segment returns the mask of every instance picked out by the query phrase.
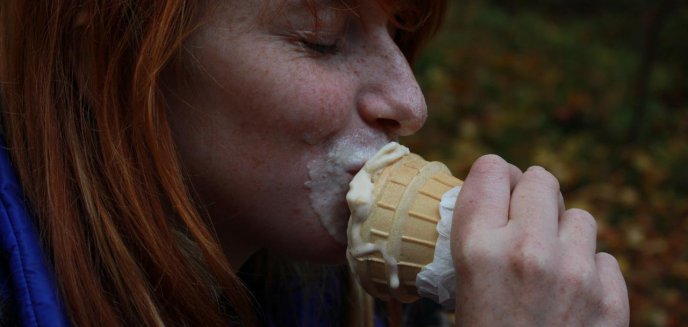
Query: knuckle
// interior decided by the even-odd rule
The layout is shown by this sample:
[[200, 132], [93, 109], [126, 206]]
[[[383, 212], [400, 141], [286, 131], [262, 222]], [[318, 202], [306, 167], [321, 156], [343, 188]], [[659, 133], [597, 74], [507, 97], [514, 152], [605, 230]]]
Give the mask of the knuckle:
[[461, 254], [466, 260], [473, 261], [493, 261], [497, 255], [495, 250], [485, 242], [481, 239], [469, 238], [460, 243], [461, 245]]
[[560, 275], [566, 288], [571, 290], [574, 292], [581, 292], [590, 290], [596, 280], [597, 272], [594, 266], [576, 260], [563, 270]]
[[552, 174], [544, 168], [540, 166], [532, 166], [528, 168], [524, 174], [530, 179], [542, 186], [552, 190], [559, 191], [560, 185], [558, 179]]
[[596, 255], [598, 260], [599, 260], [607, 264], [611, 265], [616, 269], [620, 270], [620, 267], [617, 259], [612, 255], [606, 252], [598, 252]]
[[564, 216], [577, 222], [585, 224], [591, 227], [592, 230], [597, 230], [597, 222], [595, 218], [588, 212], [584, 210], [576, 208], [572, 208], [565, 211]]
[[522, 246], [515, 248], [515, 250], [508, 258], [511, 269], [520, 277], [527, 280], [533, 279], [538, 280], [546, 277], [552, 274], [553, 270], [552, 267], [551, 258], [546, 249], [538, 243], [532, 242], [525, 242]]
[[472, 238], [468, 238], [458, 242], [454, 252], [454, 265], [459, 275], [465, 277], [473, 275], [477, 272], [482, 271], [487, 268], [493, 267], [501, 264], [502, 260], [498, 250], [483, 239]]

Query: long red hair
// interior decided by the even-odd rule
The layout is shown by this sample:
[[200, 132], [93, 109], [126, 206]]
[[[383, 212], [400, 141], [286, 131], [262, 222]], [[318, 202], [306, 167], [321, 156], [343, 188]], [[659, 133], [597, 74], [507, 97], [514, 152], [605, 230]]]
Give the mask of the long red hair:
[[[67, 0], [40, 1], [2, 0], [0, 4], [0, 91], [4, 134], [51, 262], [70, 318], [75, 326], [162, 325], [223, 326], [230, 322], [252, 326], [255, 320], [249, 297], [227, 261], [207, 223], [194, 204], [175, 151], [161, 90], [161, 73], [179, 53], [183, 42], [199, 21], [199, 1]], [[413, 17], [400, 14], [401, 25], [406, 26], [397, 36], [400, 47], [412, 61], [419, 46], [438, 26], [446, 5], [445, 1], [409, 1], [417, 14]]]

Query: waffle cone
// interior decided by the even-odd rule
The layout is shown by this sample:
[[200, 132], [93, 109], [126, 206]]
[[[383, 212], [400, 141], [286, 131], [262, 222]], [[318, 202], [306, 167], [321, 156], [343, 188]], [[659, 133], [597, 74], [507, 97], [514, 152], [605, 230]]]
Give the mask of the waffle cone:
[[361, 284], [371, 295], [384, 300], [392, 298], [402, 302], [411, 302], [417, 300], [416, 276], [424, 266], [433, 261], [435, 246], [438, 236], [436, 226], [440, 219], [439, 206], [442, 195], [453, 187], [461, 185], [462, 181], [452, 176], [448, 168], [443, 163], [426, 161], [418, 155], [409, 154], [377, 173], [374, 177], [373, 205], [360, 231], [362, 240], [371, 243], [384, 242], [388, 256], [392, 256], [397, 263], [399, 282], [398, 288], [391, 284], [389, 268], [381, 253], [377, 252], [350, 259], [350, 264]]

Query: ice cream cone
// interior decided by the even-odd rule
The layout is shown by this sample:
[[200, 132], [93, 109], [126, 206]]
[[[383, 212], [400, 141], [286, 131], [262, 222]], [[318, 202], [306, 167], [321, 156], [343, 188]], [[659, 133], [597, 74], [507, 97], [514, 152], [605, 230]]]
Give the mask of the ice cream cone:
[[416, 154], [407, 154], [392, 164], [376, 172], [372, 177], [373, 187], [373, 197], [368, 216], [360, 227], [360, 241], [379, 246], [380, 251], [369, 251], [361, 255], [349, 255], [350, 266], [364, 288], [372, 295], [384, 300], [393, 298], [403, 302], [411, 302], [417, 300], [416, 276], [424, 266], [432, 262], [438, 235], [436, 225], [440, 221], [439, 204], [443, 194], [455, 186], [461, 185], [462, 181], [452, 176], [444, 164], [437, 162], [428, 162]]

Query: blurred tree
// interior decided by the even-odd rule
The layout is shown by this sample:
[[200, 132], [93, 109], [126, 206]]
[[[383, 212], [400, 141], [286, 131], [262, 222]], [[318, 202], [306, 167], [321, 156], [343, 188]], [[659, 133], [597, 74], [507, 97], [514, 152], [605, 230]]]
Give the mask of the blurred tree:
[[663, 0], [655, 2], [647, 2], [652, 5], [655, 5], [648, 10], [644, 24], [644, 41], [643, 43], [640, 63], [634, 87], [635, 102], [632, 119], [629, 131], [629, 139], [637, 141], [642, 141], [646, 136], [645, 120], [648, 101], [649, 88], [652, 77], [651, 75], [655, 64], [661, 33], [667, 21], [667, 17], [674, 8], [676, 3], [676, 0]]
[[403, 140], [415, 151], [431, 159], [444, 161], [457, 176], [465, 176], [475, 158], [486, 153], [497, 153], [522, 168], [535, 164], [542, 165], [559, 177], [568, 207], [581, 207], [594, 214], [599, 224], [598, 250], [612, 252], [619, 260], [629, 287], [632, 310], [632, 326], [688, 326], [688, 218], [688, 69], [688, 1], [670, 0], [593, 1], [589, 0], [464, 0], [453, 1], [446, 26], [417, 64], [417, 76], [425, 93], [430, 115], [426, 126], [417, 136]]

